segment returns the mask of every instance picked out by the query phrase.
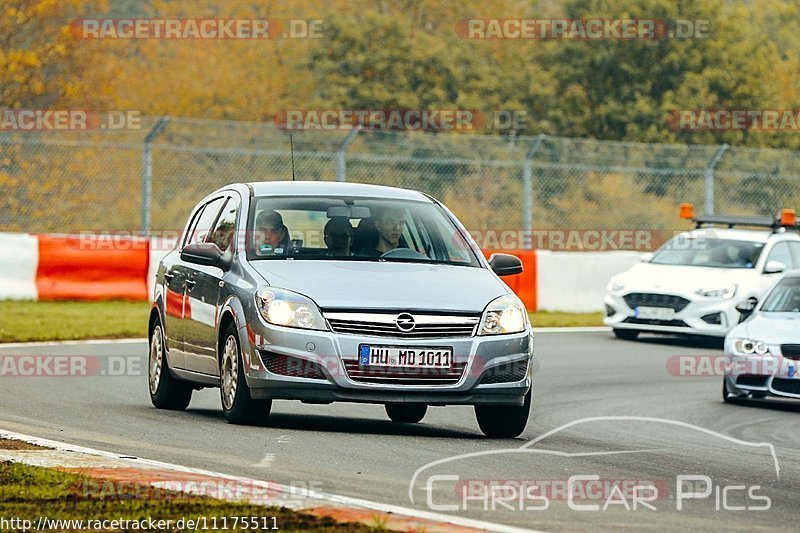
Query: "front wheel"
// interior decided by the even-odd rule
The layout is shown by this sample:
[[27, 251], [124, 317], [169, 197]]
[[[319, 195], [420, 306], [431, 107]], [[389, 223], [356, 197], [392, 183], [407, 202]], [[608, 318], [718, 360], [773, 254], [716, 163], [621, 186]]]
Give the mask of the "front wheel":
[[526, 394], [523, 406], [475, 406], [475, 412], [478, 424], [483, 433], [488, 437], [499, 438], [513, 438], [517, 437], [524, 431], [528, 421], [531, 406], [532, 390]]
[[417, 423], [423, 419], [427, 411], [427, 404], [385, 404], [386, 413], [393, 422], [408, 423]]
[[225, 418], [229, 423], [247, 425], [260, 425], [266, 423], [271, 409], [271, 400], [253, 400], [246, 382], [242, 356], [235, 328], [231, 324], [226, 331], [220, 359], [220, 389], [222, 409]]
[[170, 372], [166, 354], [164, 333], [160, 320], [156, 319], [150, 341], [150, 350], [148, 366], [148, 378], [151, 401], [155, 408], [173, 410], [185, 410], [191, 401], [192, 389], [188, 384], [173, 377]]

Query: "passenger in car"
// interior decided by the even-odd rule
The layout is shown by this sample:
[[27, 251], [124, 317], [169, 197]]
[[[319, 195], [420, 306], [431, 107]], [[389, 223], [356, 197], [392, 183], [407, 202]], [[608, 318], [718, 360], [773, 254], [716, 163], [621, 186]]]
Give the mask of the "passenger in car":
[[348, 218], [341, 216], [330, 218], [324, 227], [323, 234], [325, 244], [327, 247], [326, 255], [339, 257], [350, 256], [354, 230]]
[[278, 255], [286, 253], [288, 247], [289, 233], [288, 229], [283, 223], [281, 215], [277, 212], [273, 210], [265, 210], [257, 215], [255, 223], [254, 242], [256, 252], [260, 255]]

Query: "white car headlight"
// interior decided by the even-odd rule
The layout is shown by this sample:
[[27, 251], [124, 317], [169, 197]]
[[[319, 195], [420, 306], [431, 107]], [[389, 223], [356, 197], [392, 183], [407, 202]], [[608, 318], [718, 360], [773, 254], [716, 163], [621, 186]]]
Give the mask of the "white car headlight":
[[615, 276], [610, 279], [605, 290], [609, 291], [614, 292], [620, 291], [624, 289], [624, 284], [619, 276]]
[[770, 354], [768, 345], [762, 341], [744, 338], [746, 339], [735, 339], [733, 343], [734, 352], [737, 354], [746, 355], [766, 355]]
[[478, 331], [478, 335], [492, 335], [518, 333], [524, 331], [527, 326], [527, 314], [524, 306], [517, 296], [513, 295], [506, 295], [498, 298], [489, 303], [483, 313], [480, 326]]
[[735, 284], [727, 284], [729, 285], [724, 285], [700, 288], [696, 292], [698, 295], [711, 298], [717, 298], [730, 299], [735, 293], [737, 288]]
[[327, 325], [316, 304], [308, 298], [293, 292], [271, 287], [261, 287], [256, 292], [255, 298], [258, 309], [261, 315], [268, 323], [281, 326], [319, 330], [328, 330]]

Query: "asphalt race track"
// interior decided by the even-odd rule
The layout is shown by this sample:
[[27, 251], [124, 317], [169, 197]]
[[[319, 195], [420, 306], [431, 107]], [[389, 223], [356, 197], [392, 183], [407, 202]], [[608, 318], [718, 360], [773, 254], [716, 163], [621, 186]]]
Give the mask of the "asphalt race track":
[[[389, 422], [381, 406], [342, 404], [322, 406], [276, 401], [270, 427], [241, 427], [227, 424], [221, 415], [217, 388], [197, 391], [187, 412], [158, 411], [151, 406], [147, 392], [145, 343], [1, 347], [0, 355], [91, 355], [90, 372], [107, 374], [90, 377], [0, 377], [0, 427], [8, 430], [125, 454], [301, 486], [397, 505], [453, 513], [487, 521], [540, 530], [560, 531], [596, 528], [632, 528], [713, 530], [762, 528], [797, 531], [800, 510], [800, 407], [763, 402], [757, 405], [731, 405], [722, 403], [720, 377], [680, 377], [668, 372], [668, 358], [679, 355], [722, 355], [717, 345], [650, 335], [637, 342], [618, 341], [608, 332], [538, 333], [536, 350], [538, 359], [532, 418], [524, 435], [516, 440], [484, 439], [469, 407], [432, 408], [419, 425], [400, 425]], [[564, 490], [570, 477], [575, 488], [572, 500]], [[573, 476], [599, 476], [599, 481], [581, 481]], [[697, 476], [679, 487], [678, 476]], [[486, 489], [499, 483], [507, 483], [503, 491]], [[105, 365], [108, 357], [115, 359], [114, 368]], [[776, 463], [767, 444], [774, 446]]]

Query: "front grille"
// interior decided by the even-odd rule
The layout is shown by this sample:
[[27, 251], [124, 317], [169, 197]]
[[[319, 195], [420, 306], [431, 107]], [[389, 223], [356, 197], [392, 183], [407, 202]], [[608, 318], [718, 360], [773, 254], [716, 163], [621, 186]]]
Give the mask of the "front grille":
[[526, 378], [528, 364], [527, 360], [506, 363], [493, 367], [485, 371], [480, 381], [480, 384], [485, 384], [508, 383], [520, 381]]
[[670, 308], [677, 312], [682, 310], [691, 302], [687, 299], [676, 295], [647, 293], [629, 293], [622, 297], [631, 310], [637, 307], [661, 307]]
[[344, 364], [348, 377], [352, 380], [358, 382], [403, 385], [444, 385], [457, 383], [463, 374], [466, 363], [454, 363], [451, 369], [425, 368], [396, 368], [360, 366], [358, 360], [345, 360]]
[[433, 338], [466, 337], [472, 336], [480, 319], [480, 315], [460, 316], [450, 316], [412, 313], [415, 324], [411, 331], [403, 331], [399, 329], [395, 321], [400, 313], [396, 312], [388, 313], [337, 312], [324, 312], [324, 315], [334, 332], [338, 333], [377, 337], [386, 337], [416, 339]]
[[681, 327], [690, 327], [687, 323], [681, 320], [673, 319], [669, 320], [651, 319], [644, 319], [629, 317], [624, 320], [625, 323], [644, 325], [666, 326]]
[[748, 374], [737, 376], [736, 383], [737, 386], [755, 387], [765, 387], [767, 382], [768, 378], [767, 376], [763, 376], [749, 375]]
[[260, 351], [260, 355], [266, 369], [271, 373], [284, 376], [309, 378], [310, 379], [326, 379], [321, 366], [314, 362], [299, 358], [264, 351]]
[[800, 360], [800, 344], [781, 344], [781, 352], [784, 357], [795, 360]]
[[772, 382], [771, 388], [776, 391], [791, 394], [800, 395], [800, 380], [796, 379], [774, 378]]

